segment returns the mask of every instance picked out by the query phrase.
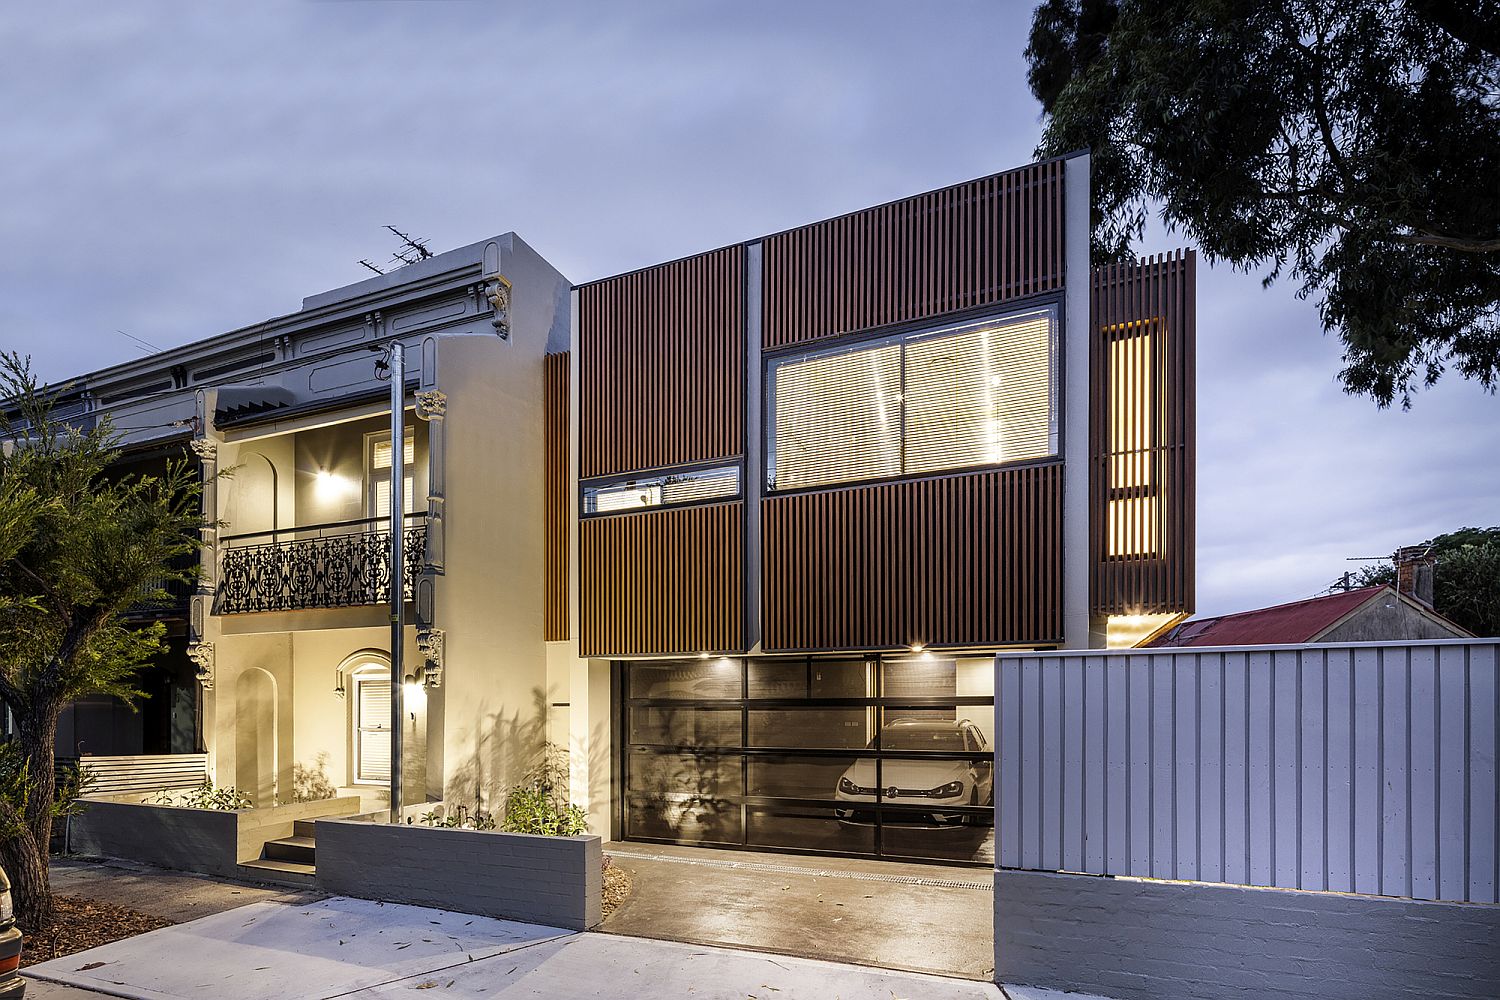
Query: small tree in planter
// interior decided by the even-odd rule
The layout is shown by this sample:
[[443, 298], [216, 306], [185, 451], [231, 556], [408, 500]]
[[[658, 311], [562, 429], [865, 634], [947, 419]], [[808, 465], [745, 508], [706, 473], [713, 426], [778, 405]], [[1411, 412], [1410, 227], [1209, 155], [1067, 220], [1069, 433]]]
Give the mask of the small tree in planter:
[[507, 794], [504, 807], [504, 818], [500, 826], [501, 832], [536, 834], [554, 836], [573, 836], [587, 833], [587, 817], [583, 809], [569, 800], [570, 760], [566, 749], [548, 743], [536, 764], [526, 773], [521, 782]]
[[136, 672], [163, 650], [164, 625], [135, 626], [125, 622], [123, 613], [141, 604], [167, 600], [166, 583], [195, 579], [196, 568], [178, 568], [199, 546], [201, 488], [196, 468], [186, 461], [170, 462], [163, 476], [110, 477], [108, 470], [121, 453], [107, 417], [82, 430], [52, 417], [52, 392], [37, 383], [27, 358], [0, 351], [0, 395], [9, 399], [0, 409], [0, 437], [7, 439], [0, 456], [0, 696], [15, 720], [25, 795], [0, 795], [0, 859], [11, 879], [19, 922], [35, 931], [54, 916], [47, 860], [53, 821], [58, 812], [54, 748], [59, 714], [68, 702], [94, 694], [110, 694], [132, 703], [141, 695], [133, 683]]

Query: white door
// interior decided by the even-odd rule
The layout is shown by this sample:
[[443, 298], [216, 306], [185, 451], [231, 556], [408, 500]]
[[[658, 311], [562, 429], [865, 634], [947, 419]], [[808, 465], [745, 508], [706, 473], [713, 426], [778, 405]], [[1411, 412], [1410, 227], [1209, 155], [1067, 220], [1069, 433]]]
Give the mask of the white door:
[[355, 772], [354, 779], [356, 783], [389, 783], [391, 770], [391, 692], [389, 670], [376, 668], [358, 672], [354, 677], [355, 695]]

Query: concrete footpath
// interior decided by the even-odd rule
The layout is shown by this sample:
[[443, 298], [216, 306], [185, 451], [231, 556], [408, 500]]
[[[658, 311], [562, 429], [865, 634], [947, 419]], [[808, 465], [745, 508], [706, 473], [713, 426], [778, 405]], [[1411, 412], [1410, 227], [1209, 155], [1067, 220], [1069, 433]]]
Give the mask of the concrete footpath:
[[[634, 1000], [678, 997], [714, 1000], [999, 1000], [1002, 991], [989, 984], [731, 949], [565, 930], [421, 908], [335, 897], [310, 903], [258, 902], [45, 963], [25, 970], [32, 978], [131, 999], [212, 998], [251, 1000], [279, 998], [392, 997], [420, 990], [422, 997], [541, 997]], [[37, 997], [64, 996], [38, 984]]]

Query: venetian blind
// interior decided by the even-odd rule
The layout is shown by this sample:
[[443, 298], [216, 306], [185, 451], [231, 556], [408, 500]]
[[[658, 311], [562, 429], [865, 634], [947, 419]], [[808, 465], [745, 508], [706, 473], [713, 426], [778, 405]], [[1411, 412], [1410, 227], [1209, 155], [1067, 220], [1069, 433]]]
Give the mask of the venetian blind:
[[1044, 457], [1051, 453], [1051, 314], [1043, 312], [999, 323], [986, 323], [957, 331], [908, 341], [905, 348], [905, 473], [911, 474]]
[[790, 360], [777, 366], [774, 376], [775, 487], [789, 489], [843, 481], [893, 476], [901, 474], [901, 343], [888, 342], [881, 345]]
[[391, 760], [391, 690], [388, 678], [359, 679], [356, 684], [359, 716], [357, 773], [360, 781], [381, 781], [389, 779]]
[[[390, 470], [392, 462], [392, 442], [388, 439], [375, 441], [372, 446], [371, 465], [374, 478], [373, 489], [373, 510], [369, 516], [387, 519], [390, 515], [390, 485], [388, 471], [383, 477], [378, 474], [383, 470]], [[411, 513], [413, 509], [413, 476], [408, 472], [403, 476], [403, 490], [404, 512]], [[414, 464], [414, 440], [410, 436], [405, 439], [403, 451], [404, 469], [411, 469]]]

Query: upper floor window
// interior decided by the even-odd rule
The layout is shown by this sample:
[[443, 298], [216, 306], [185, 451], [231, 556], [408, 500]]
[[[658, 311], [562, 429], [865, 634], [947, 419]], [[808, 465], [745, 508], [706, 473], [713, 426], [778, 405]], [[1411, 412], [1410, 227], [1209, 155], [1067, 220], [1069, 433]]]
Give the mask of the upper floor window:
[[788, 489], [933, 472], [1048, 457], [1057, 453], [1056, 375], [1056, 309], [1047, 308], [785, 357], [771, 362], [768, 373], [769, 426], [768, 472], [770, 489]]
[[707, 469], [633, 478], [629, 480], [585, 485], [583, 492], [583, 514], [615, 513], [668, 505], [711, 502], [737, 498], [740, 493], [739, 469], [736, 465]]
[[[390, 494], [390, 472], [392, 464], [392, 435], [388, 432], [368, 436], [366, 516], [370, 518], [389, 518], [391, 513]], [[413, 511], [413, 476], [415, 460], [414, 438], [410, 432], [404, 439], [403, 458], [403, 510], [408, 514]]]

